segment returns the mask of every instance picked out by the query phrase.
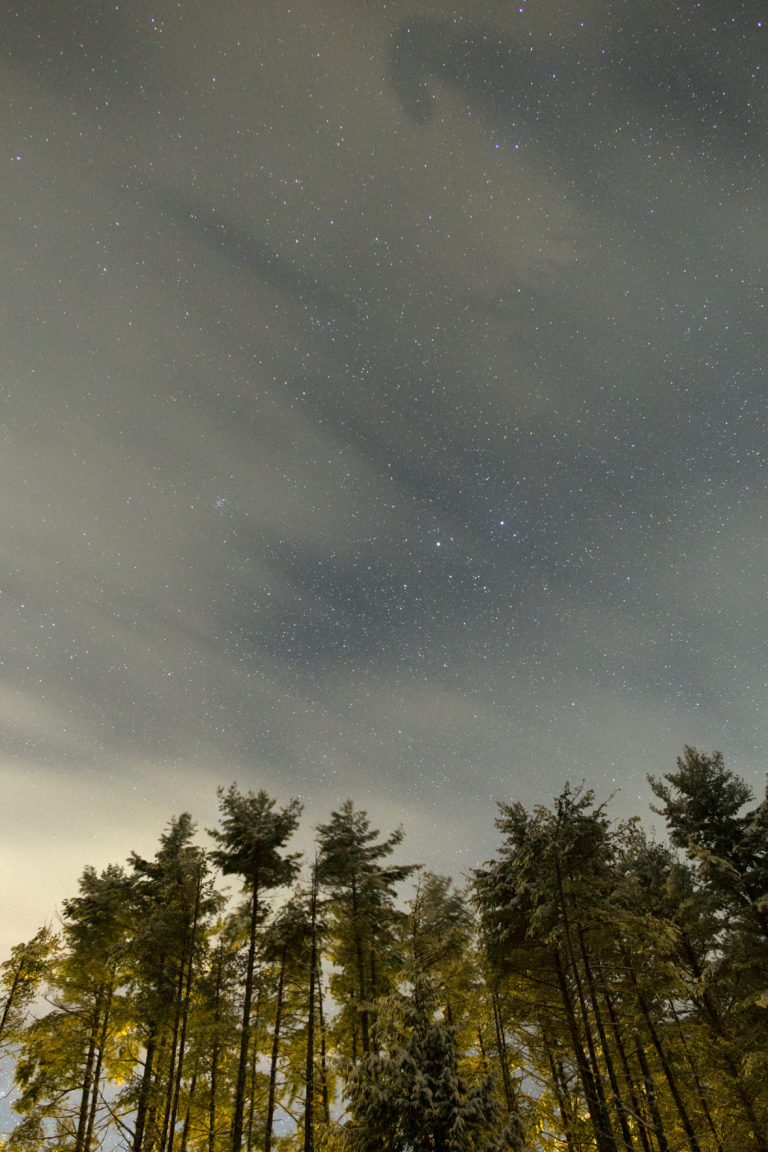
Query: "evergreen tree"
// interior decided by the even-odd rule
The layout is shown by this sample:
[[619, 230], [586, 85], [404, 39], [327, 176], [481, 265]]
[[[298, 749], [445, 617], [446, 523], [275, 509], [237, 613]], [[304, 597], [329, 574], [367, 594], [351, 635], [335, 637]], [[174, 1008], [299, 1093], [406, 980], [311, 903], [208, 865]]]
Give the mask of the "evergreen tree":
[[346, 1146], [363, 1152], [459, 1152], [498, 1147], [522, 1148], [517, 1132], [508, 1128], [500, 1142], [497, 1130], [499, 1107], [489, 1077], [472, 1086], [461, 1073], [454, 1029], [441, 1016], [431, 979], [418, 976], [408, 992], [398, 992], [379, 1002], [373, 1044], [368, 1054], [352, 1069], [346, 1088], [349, 1115], [343, 1129]]
[[[686, 749], [675, 771], [653, 782], [673, 845], [651, 841], [634, 820], [614, 827], [591, 793], [565, 789], [551, 807], [502, 806], [498, 823], [504, 837], [499, 852], [473, 879], [478, 922], [448, 879], [425, 872], [406, 905], [398, 905], [398, 884], [415, 870], [386, 860], [403, 839], [400, 830], [383, 839], [350, 800], [318, 829], [319, 850], [309, 890], [287, 888], [297, 873], [296, 857], [284, 851], [300, 815], [296, 800], [280, 811], [266, 795], [219, 791], [222, 819], [211, 860], [243, 881], [246, 902], [213, 925], [222, 905], [187, 813], [170, 822], [151, 861], [132, 854], [129, 869], [84, 870], [77, 896], [64, 902], [60, 940], [45, 928], [0, 967], [0, 1044], [15, 1055], [20, 1122], [0, 1148], [84, 1152], [119, 1145], [141, 1152], [227, 1152], [264, 1145], [267, 1151], [459, 1152], [528, 1147], [553, 1152], [768, 1152], [768, 938], [765, 931], [768, 802], [752, 806], [750, 790], [725, 768], [722, 757]], [[332, 1098], [333, 1074], [346, 1075], [344, 1115]], [[278, 914], [271, 914], [263, 893], [286, 888]], [[323, 998], [322, 955], [328, 957], [330, 999]]]
[[121, 1099], [122, 1106], [134, 1106], [136, 1111], [132, 1146], [135, 1152], [173, 1152], [184, 1074], [184, 1064], [192, 994], [207, 923], [222, 901], [213, 889], [203, 850], [191, 842], [196, 828], [189, 813], [173, 818], [160, 839], [160, 848], [151, 861], [132, 853], [132, 900], [136, 929], [131, 956], [133, 997], [136, 1013], [137, 1063], [140, 1070]]
[[196, 987], [196, 996], [192, 1006], [193, 1024], [191, 1031], [190, 1060], [197, 1073], [197, 1086], [188, 1139], [192, 1146], [208, 1152], [224, 1152], [231, 1127], [231, 1107], [237, 1075], [237, 1058], [239, 1014], [239, 991], [242, 985], [241, 940], [240, 918], [229, 916], [218, 924], [211, 936]]
[[232, 1126], [232, 1152], [239, 1152], [242, 1145], [245, 1097], [249, 1062], [251, 1021], [258, 926], [260, 913], [260, 897], [264, 891], [287, 885], [296, 874], [298, 854], [283, 856], [281, 851], [297, 826], [301, 810], [300, 801], [294, 800], [277, 812], [274, 803], [263, 790], [255, 795], [251, 792], [242, 795], [234, 784], [226, 791], [218, 789], [222, 827], [209, 832], [220, 847], [212, 853], [212, 858], [225, 874], [241, 876], [249, 904], [248, 954], [244, 985], [239, 1059]]
[[665, 774], [662, 780], [649, 776], [651, 787], [664, 806], [656, 809], [666, 820], [672, 845], [685, 849], [694, 866], [696, 876], [686, 903], [709, 909], [710, 934], [703, 946], [686, 936], [686, 956], [697, 991], [695, 998], [698, 1019], [710, 1032], [729, 1087], [735, 1098], [730, 1124], [736, 1126], [744, 1145], [768, 1152], [768, 1013], [768, 900], [768, 799], [747, 812], [743, 811], [753, 796], [748, 786], [726, 768], [721, 752], [706, 754], [688, 746], [677, 762], [677, 771]]
[[58, 936], [48, 927], [44, 925], [30, 941], [14, 946], [11, 952], [11, 958], [0, 965], [1, 983], [4, 995], [0, 1003], [0, 1053], [10, 1043], [17, 1041], [41, 983], [50, 972], [51, 965], [59, 946]]
[[101, 1095], [103, 1073], [109, 1057], [118, 1005], [118, 990], [132, 927], [126, 909], [130, 903], [130, 882], [121, 868], [112, 865], [100, 874], [87, 867], [80, 880], [80, 895], [64, 902], [64, 951], [51, 974], [50, 991], [53, 1009], [29, 1025], [24, 1034], [15, 1076], [22, 1093], [13, 1108], [26, 1117], [23, 1130], [30, 1131], [37, 1126], [77, 1152], [89, 1152], [104, 1114]]
[[318, 884], [328, 893], [330, 953], [337, 970], [331, 980], [332, 991], [341, 1009], [335, 1032], [345, 1054], [353, 1061], [370, 1050], [370, 1030], [375, 1001], [390, 990], [392, 974], [399, 966], [395, 948], [395, 930], [402, 917], [396, 907], [396, 885], [413, 873], [415, 865], [385, 865], [381, 864], [403, 840], [403, 832], [399, 829], [382, 841], [378, 841], [379, 831], [371, 828], [367, 813], [355, 809], [350, 799], [332, 815], [329, 823], [318, 826]]

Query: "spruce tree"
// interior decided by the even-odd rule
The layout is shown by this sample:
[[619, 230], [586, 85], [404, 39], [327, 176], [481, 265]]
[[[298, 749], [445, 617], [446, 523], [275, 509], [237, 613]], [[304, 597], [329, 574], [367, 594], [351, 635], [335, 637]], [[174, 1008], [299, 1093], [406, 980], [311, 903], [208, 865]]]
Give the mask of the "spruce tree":
[[318, 851], [317, 872], [318, 884], [328, 895], [330, 952], [337, 970], [332, 979], [332, 990], [342, 1010], [337, 1023], [336, 1033], [348, 1057], [353, 1060], [369, 1052], [371, 1023], [376, 999], [389, 991], [393, 972], [396, 968], [395, 931], [403, 915], [396, 908], [396, 886], [414, 872], [416, 865], [384, 865], [383, 861], [398, 847], [404, 837], [400, 828], [383, 840], [379, 840], [379, 831], [371, 827], [366, 811], [357, 810], [349, 799], [331, 815], [330, 822], [318, 826]]
[[260, 899], [264, 891], [287, 885], [297, 873], [298, 854], [283, 855], [282, 850], [297, 826], [302, 807], [298, 800], [293, 800], [281, 810], [275, 811], [275, 803], [265, 792], [241, 794], [234, 783], [228, 790], [218, 789], [222, 828], [209, 831], [219, 847], [211, 854], [212, 859], [225, 875], [236, 875], [242, 878], [243, 890], [247, 897], [249, 916], [248, 951], [243, 993], [243, 1003], [237, 1081], [235, 1091], [231, 1146], [233, 1152], [240, 1152], [243, 1139], [244, 1109], [249, 1062], [252, 1002], [253, 998], [257, 935], [260, 912]]

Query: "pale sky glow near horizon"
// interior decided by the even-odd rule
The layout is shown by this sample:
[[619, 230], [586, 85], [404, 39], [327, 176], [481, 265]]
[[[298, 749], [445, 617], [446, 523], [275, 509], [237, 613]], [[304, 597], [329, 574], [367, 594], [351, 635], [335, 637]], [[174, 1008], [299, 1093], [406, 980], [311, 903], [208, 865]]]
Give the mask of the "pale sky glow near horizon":
[[0, 931], [3, 958], [74, 893], [81, 870], [152, 853], [170, 816], [189, 809], [202, 831], [217, 821], [216, 787], [232, 783], [306, 805], [298, 847], [310, 848], [313, 827], [349, 796], [385, 834], [403, 824], [402, 858], [460, 878], [496, 850], [496, 802], [548, 803], [566, 782], [585, 782], [619, 819], [636, 814], [660, 831], [645, 773], [669, 772], [685, 744], [720, 751], [760, 798], [765, 787], [768, 674], [766, 287], [768, 271], [768, 20], [762, 0], [697, 2], [298, 0], [287, 7], [230, 0], [51, 4], [21, 0], [3, 18], [3, 373], [0, 391], [0, 457], [3, 533], [0, 770], [4, 797]]

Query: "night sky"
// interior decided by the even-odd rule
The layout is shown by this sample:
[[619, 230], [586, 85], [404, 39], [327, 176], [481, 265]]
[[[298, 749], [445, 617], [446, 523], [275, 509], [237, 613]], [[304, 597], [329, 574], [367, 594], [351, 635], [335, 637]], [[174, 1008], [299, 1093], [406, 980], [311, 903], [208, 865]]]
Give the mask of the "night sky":
[[646, 773], [670, 771], [684, 744], [723, 751], [728, 765], [762, 793], [766, 760], [768, 536], [766, 531], [768, 191], [768, 11], [763, 0], [434, 2], [399, 0], [20, 1], [3, 11], [3, 371], [0, 391], [2, 807], [1, 950], [36, 931], [84, 868], [154, 851], [167, 819], [187, 808], [204, 827], [216, 822], [216, 786], [231, 783], [306, 803], [300, 846], [348, 795], [385, 831], [405, 825], [404, 857], [458, 877], [494, 852], [496, 801], [548, 802], [567, 781], [592, 785], [618, 818], [636, 813], [653, 823]]

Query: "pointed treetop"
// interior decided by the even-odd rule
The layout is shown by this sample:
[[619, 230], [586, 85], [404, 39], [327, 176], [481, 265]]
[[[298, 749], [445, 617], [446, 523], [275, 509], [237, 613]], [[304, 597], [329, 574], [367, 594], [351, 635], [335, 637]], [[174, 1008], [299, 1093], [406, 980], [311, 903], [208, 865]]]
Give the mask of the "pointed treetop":
[[677, 771], [664, 774], [662, 781], [652, 776], [648, 777], [652, 790], [665, 806], [652, 809], [666, 818], [671, 842], [678, 847], [687, 848], [691, 842], [726, 859], [733, 853], [735, 843], [740, 839], [744, 821], [739, 815], [740, 810], [753, 797], [749, 786], [725, 767], [722, 753], [717, 751], [711, 754], [700, 752], [690, 746], [685, 746], [683, 757], [677, 757]]
[[347, 799], [339, 810], [332, 812], [330, 822], [317, 826], [320, 851], [317, 868], [319, 882], [344, 885], [345, 878], [366, 876], [370, 879], [377, 878], [386, 884], [393, 884], [405, 879], [417, 868], [413, 865], [404, 865], [382, 868], [378, 862], [390, 855], [403, 839], [404, 833], [401, 827], [392, 832], [388, 838], [378, 841], [380, 830], [372, 828], [366, 810], [355, 809], [352, 799]]
[[241, 794], [235, 783], [226, 790], [218, 788], [221, 829], [208, 829], [209, 833], [220, 847], [211, 853], [211, 859], [226, 874], [240, 875], [250, 882], [265, 887], [277, 887], [290, 882], [298, 870], [299, 853], [283, 856], [279, 853], [297, 827], [302, 809], [299, 799], [292, 799], [283, 809], [275, 810], [275, 802], [263, 790]]

